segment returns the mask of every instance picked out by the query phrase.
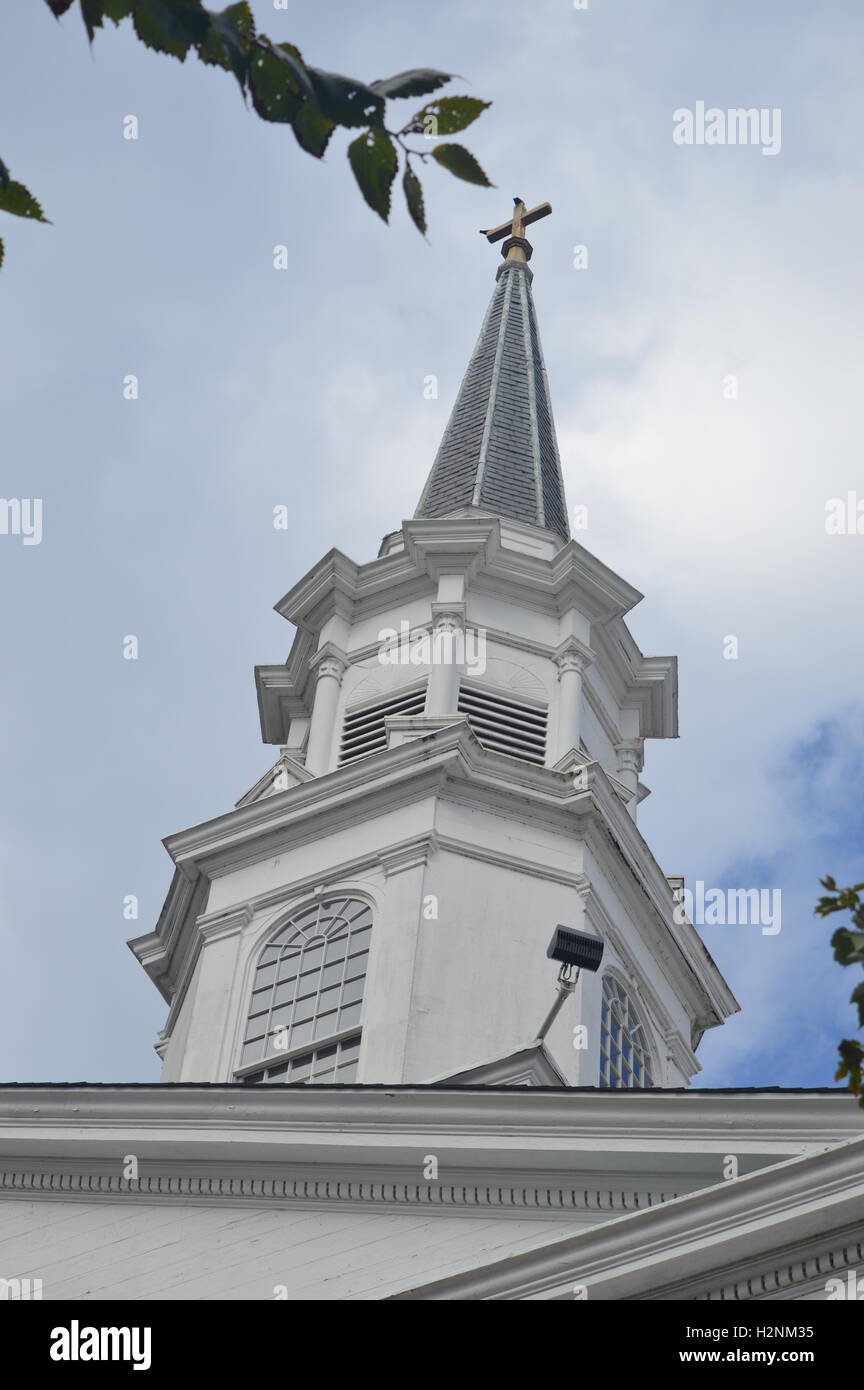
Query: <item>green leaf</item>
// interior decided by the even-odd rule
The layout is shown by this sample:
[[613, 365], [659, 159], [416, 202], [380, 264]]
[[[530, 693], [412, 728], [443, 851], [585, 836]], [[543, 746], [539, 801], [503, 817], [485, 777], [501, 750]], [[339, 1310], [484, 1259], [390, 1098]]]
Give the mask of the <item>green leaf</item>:
[[273, 56], [287, 67], [299, 89], [310, 99], [315, 100], [315, 92], [306, 67], [299, 51], [294, 45], [289, 43], [275, 44], [263, 34], [259, 34], [255, 46], [258, 50], [266, 47]]
[[850, 997], [850, 1002], [857, 1005], [858, 1013], [859, 1027], [864, 1028], [864, 983], [860, 983], [853, 991]]
[[431, 154], [439, 164], [460, 179], [485, 187], [493, 186], [473, 155], [460, 144], [444, 144], [433, 147]]
[[313, 101], [306, 99], [291, 124], [298, 143], [303, 150], [318, 159], [323, 156], [335, 127], [335, 123], [322, 114]]
[[135, 0], [133, 19], [135, 30], [140, 40], [154, 51], [170, 54], [183, 61], [191, 46], [206, 45], [210, 29], [211, 16], [200, 6], [200, 0]]
[[197, 46], [198, 57], [206, 64], [218, 66], [234, 74], [244, 93], [248, 76], [251, 40], [255, 37], [255, 22], [246, 0], [240, 0], [221, 12], [211, 15], [206, 43]]
[[49, 223], [38, 202], [21, 183], [10, 180], [7, 185], [0, 193], [0, 210], [31, 220]]
[[1, 269], [3, 264], [4, 258], [4, 247], [2, 239], [0, 239], [0, 267]]
[[377, 80], [371, 84], [371, 89], [385, 98], [400, 98], [429, 94], [452, 80], [453, 75], [432, 69], [412, 69], [383, 80]]
[[10, 177], [9, 171], [6, 165], [0, 159], [0, 188], [5, 189], [9, 187]]
[[837, 962], [845, 966], [859, 962], [864, 963], [864, 933], [851, 931], [846, 928], [840, 928], [832, 935], [831, 945], [834, 950], [834, 957]]
[[348, 151], [349, 161], [365, 200], [369, 205], [384, 221], [388, 222], [390, 207], [390, 192], [398, 165], [397, 151], [390, 138], [385, 132], [377, 128], [372, 128], [350, 144]]
[[835, 1075], [835, 1080], [841, 1080], [848, 1076], [848, 1087], [855, 1094], [862, 1093], [862, 1066], [864, 1066], [864, 1050], [858, 1041], [846, 1039], [840, 1042], [838, 1049], [840, 1064]]
[[45, 0], [49, 8], [54, 15], [59, 19], [71, 6], [75, 0]]
[[385, 105], [384, 98], [370, 87], [353, 79], [312, 68], [306, 69], [313, 88], [314, 98], [323, 115], [335, 123], [346, 127], [371, 126], [382, 126]]
[[135, 0], [81, 0], [81, 12], [91, 44], [95, 36], [95, 30], [103, 26], [103, 18], [109, 18], [116, 26], [133, 12]]
[[292, 66], [283, 60], [283, 56], [270, 48], [266, 49], [256, 46], [252, 52], [249, 70], [249, 85], [254, 109], [262, 119], [272, 122], [291, 123], [300, 110], [304, 97]]
[[427, 229], [425, 215], [425, 210], [421, 183], [410, 167], [406, 165], [403, 178], [403, 188], [410, 216], [420, 232], [425, 235]]
[[465, 129], [492, 104], [470, 96], [447, 96], [428, 104], [416, 114], [411, 123], [411, 128], [418, 131], [424, 131], [429, 118], [434, 119], [435, 123], [431, 133], [443, 136], [452, 135]]

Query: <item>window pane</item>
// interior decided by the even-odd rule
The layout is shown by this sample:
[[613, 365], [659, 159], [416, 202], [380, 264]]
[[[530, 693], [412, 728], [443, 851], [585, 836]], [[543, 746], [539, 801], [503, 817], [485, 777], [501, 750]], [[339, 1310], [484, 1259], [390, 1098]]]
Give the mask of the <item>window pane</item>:
[[286, 1049], [305, 1048], [316, 1039], [326, 1040], [338, 1031], [359, 1029], [373, 913], [369, 905], [358, 899], [337, 896], [304, 908], [279, 928], [278, 933], [262, 947], [254, 972], [241, 1066], [270, 1059], [270, 1066], [253, 1074], [256, 1080], [277, 1081], [354, 1078], [359, 1051], [359, 1037], [306, 1052], [293, 1059], [283, 1057]]
[[365, 977], [361, 977], [347, 981], [344, 987], [343, 997], [343, 1001], [346, 1005], [362, 999], [364, 989]]
[[337, 985], [341, 982], [343, 970], [343, 962], [339, 961], [325, 966], [321, 976], [322, 990], [330, 986]]
[[327, 946], [325, 954], [325, 961], [328, 963], [335, 961], [344, 959], [346, 953], [347, 937], [337, 941], [330, 941]]
[[303, 999], [298, 999], [295, 1006], [295, 1022], [302, 1022], [311, 1019], [315, 1012], [315, 1000], [316, 996], [312, 994]]
[[285, 1027], [291, 1022], [291, 1004], [287, 1004], [273, 1010], [270, 1022], [271, 1030], [279, 1026]]
[[329, 1012], [339, 1007], [341, 987], [338, 984], [322, 991], [319, 997], [317, 1012], [322, 1013]]
[[339, 1029], [349, 1028], [360, 1022], [361, 1004], [359, 1002], [350, 1005], [340, 1010]]
[[617, 984], [607, 976], [603, 980], [602, 993], [604, 999], [615, 1000], [610, 1010], [603, 1002], [601, 1009], [600, 1049], [601, 1055], [601, 1085], [607, 1084], [617, 1088], [649, 1087], [651, 1083], [650, 1071], [644, 1053], [645, 1045], [643, 1025], [636, 1018], [630, 1001]]
[[368, 952], [363, 952], [355, 956], [349, 956], [346, 966], [345, 975], [346, 979], [354, 978], [365, 975], [367, 967], [368, 957]]
[[276, 986], [272, 994], [273, 1000], [274, 1008], [292, 1003], [296, 990], [295, 981], [287, 981]]
[[337, 1031], [337, 1025], [336, 1023], [337, 1015], [335, 1010], [323, 1015], [318, 1016], [315, 1023], [315, 1031], [314, 1036], [317, 1038], [325, 1037], [330, 1035]]

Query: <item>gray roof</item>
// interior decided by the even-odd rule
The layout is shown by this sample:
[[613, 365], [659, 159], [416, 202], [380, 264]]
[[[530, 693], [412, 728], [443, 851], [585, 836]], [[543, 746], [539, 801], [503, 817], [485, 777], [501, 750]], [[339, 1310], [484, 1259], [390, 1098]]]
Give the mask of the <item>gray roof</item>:
[[531, 288], [531, 274], [526, 265], [508, 260], [499, 270], [497, 285], [416, 513], [418, 517], [438, 517], [471, 505], [507, 518], [545, 527], [569, 540], [567, 508], [548, 387]]

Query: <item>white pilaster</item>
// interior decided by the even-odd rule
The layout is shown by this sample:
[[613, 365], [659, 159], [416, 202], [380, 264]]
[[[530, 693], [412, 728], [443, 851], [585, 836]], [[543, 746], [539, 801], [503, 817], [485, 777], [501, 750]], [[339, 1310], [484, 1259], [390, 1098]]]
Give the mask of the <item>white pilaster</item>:
[[451, 715], [457, 712], [459, 683], [464, 664], [465, 644], [465, 603], [445, 601], [432, 603], [432, 624], [431, 661], [425, 713], [429, 716]]
[[633, 820], [637, 821], [638, 787], [638, 778], [643, 766], [643, 757], [644, 741], [641, 737], [623, 741], [615, 746], [619, 778], [632, 794], [627, 806], [628, 811]]
[[332, 644], [327, 642], [312, 659], [309, 665], [317, 670], [317, 682], [309, 732], [306, 759], [306, 768], [315, 775], [322, 775], [330, 770], [339, 693], [342, 679], [347, 666], [346, 655]]
[[578, 752], [580, 745], [583, 690], [583, 673], [594, 658], [593, 651], [575, 637], [569, 637], [558, 649], [554, 658], [559, 681], [558, 702], [557, 743], [552, 761], [557, 763], [571, 748]]

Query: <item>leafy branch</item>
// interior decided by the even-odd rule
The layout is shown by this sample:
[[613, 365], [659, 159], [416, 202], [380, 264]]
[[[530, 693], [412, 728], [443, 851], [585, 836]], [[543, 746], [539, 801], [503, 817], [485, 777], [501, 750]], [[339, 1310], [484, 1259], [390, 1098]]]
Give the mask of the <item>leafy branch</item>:
[[[138, 38], [149, 49], [184, 61], [191, 51], [204, 63], [232, 74], [257, 115], [265, 121], [289, 125], [302, 151], [321, 160], [337, 127], [363, 130], [347, 149], [350, 165], [365, 201], [386, 223], [390, 216], [392, 187], [403, 159], [402, 185], [408, 212], [417, 229], [425, 235], [427, 225], [423, 192], [416, 166], [427, 164], [430, 159], [458, 178], [485, 187], [492, 186], [475, 157], [460, 144], [428, 142], [464, 131], [491, 104], [474, 97], [448, 95], [431, 100], [395, 131], [385, 124], [388, 101], [428, 96], [452, 81], [454, 75], [433, 69], [415, 69], [369, 84], [307, 65], [295, 44], [274, 42], [257, 31], [248, 0], [240, 0], [217, 12], [206, 9], [200, 0], [77, 0], [90, 43], [108, 19], [116, 26], [129, 17]], [[14, 182], [0, 159], [0, 210], [47, 223], [39, 204], [22, 184]], [[58, 20], [75, 5], [76, 0], [44, 0]], [[418, 135], [424, 139], [422, 147], [407, 143]], [[4, 257], [0, 240], [0, 266]]]
[[[839, 927], [830, 938], [835, 960], [844, 967], [857, 964], [864, 967], [864, 898], [864, 882], [839, 890], [832, 876], [826, 876], [820, 883], [828, 892], [820, 898], [814, 910], [817, 915], [827, 917], [837, 912], [848, 911], [852, 914], [852, 927]], [[844, 1039], [838, 1045], [840, 1064], [835, 1075], [836, 1080], [848, 1079], [848, 1087], [859, 1099], [859, 1104], [864, 1109], [864, 1086], [862, 1082], [862, 1069], [864, 1065], [864, 1046], [856, 1039]], [[857, 984], [850, 997], [850, 1002], [857, 1006], [859, 1029], [864, 1029], [864, 982]]]

